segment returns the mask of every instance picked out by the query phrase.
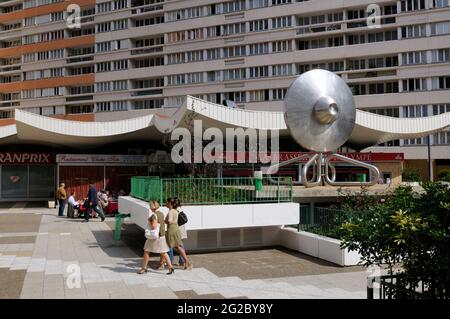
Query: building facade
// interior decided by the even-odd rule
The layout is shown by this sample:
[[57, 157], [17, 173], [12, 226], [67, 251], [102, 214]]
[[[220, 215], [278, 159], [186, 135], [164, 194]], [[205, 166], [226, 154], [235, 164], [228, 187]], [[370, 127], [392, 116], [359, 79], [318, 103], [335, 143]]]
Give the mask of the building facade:
[[[450, 0], [412, 0], [390, 1], [356, 0], [325, 1], [315, 0], [246, 0], [224, 1], [196, 0], [72, 0], [13, 0], [0, 2], [0, 119], [0, 126], [13, 122], [15, 107], [42, 115], [90, 121], [127, 118], [154, 109], [179, 107], [187, 94], [217, 103], [230, 99], [240, 108], [265, 111], [282, 111], [285, 92], [295, 77], [311, 69], [320, 68], [335, 72], [345, 79], [354, 92], [358, 108], [393, 117], [425, 117], [450, 111]], [[380, 151], [405, 153], [406, 165], [423, 168], [428, 155], [427, 137], [408, 140], [394, 140], [372, 149]], [[442, 168], [449, 164], [450, 131], [442, 131], [430, 137], [431, 155]], [[72, 4], [79, 6], [80, 24], [76, 23], [77, 6], [73, 12]]]

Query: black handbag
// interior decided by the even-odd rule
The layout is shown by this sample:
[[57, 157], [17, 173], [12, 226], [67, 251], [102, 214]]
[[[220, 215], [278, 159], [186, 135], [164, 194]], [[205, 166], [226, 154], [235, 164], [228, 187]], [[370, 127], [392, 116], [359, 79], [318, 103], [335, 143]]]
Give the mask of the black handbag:
[[182, 211], [181, 210], [178, 214], [178, 221], [177, 221], [179, 226], [181, 226], [187, 223], [188, 221], [187, 215]]

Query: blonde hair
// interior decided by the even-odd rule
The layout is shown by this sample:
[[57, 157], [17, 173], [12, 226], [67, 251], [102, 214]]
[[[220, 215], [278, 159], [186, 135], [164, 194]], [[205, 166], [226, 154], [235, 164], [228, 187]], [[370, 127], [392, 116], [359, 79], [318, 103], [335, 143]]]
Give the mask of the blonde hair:
[[156, 210], [160, 208], [160, 203], [159, 205], [158, 201], [153, 200], [149, 202], [149, 206], [151, 210]]

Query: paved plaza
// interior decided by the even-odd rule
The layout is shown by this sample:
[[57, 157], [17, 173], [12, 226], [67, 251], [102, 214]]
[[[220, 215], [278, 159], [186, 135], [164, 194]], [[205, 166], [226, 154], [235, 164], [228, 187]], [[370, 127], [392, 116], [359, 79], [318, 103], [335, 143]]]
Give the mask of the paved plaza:
[[[56, 209], [38, 208], [33, 205], [19, 204], [0, 206], [0, 298], [56, 298], [60, 299], [97, 298], [253, 298], [366, 298], [366, 270], [361, 267], [340, 267], [327, 262], [279, 247], [253, 250], [192, 254], [193, 270], [176, 269], [175, 274], [167, 276], [165, 271], [151, 271], [143, 276], [135, 274], [140, 269], [142, 247], [145, 240], [142, 230], [131, 224], [125, 224], [121, 242], [115, 242], [113, 238], [114, 218], [109, 218], [102, 224], [97, 218], [86, 224], [79, 219], [58, 218]], [[73, 269], [79, 269], [81, 274], [80, 286], [74, 288], [67, 284], [73, 283]], [[151, 268], [158, 264], [157, 257], [153, 256], [150, 263]]]

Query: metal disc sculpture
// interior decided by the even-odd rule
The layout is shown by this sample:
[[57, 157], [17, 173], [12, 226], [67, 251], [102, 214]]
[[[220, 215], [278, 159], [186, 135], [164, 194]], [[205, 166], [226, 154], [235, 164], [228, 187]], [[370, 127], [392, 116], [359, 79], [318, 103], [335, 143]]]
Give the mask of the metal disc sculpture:
[[[314, 70], [305, 73], [297, 78], [288, 89], [285, 98], [285, 121], [292, 137], [299, 145], [315, 153], [302, 155], [284, 162], [276, 164], [268, 168], [268, 173], [281, 167], [297, 162], [302, 159], [308, 159], [301, 172], [301, 182], [294, 182], [309, 187], [327, 184], [334, 186], [369, 186], [377, 183], [380, 175], [379, 170], [375, 166], [335, 153], [337, 149], [347, 141], [352, 133], [355, 124], [356, 112], [355, 102], [351, 90], [343, 79], [331, 72], [323, 70]], [[371, 172], [371, 179], [365, 182], [345, 181], [336, 181], [336, 170], [332, 160], [350, 163], [354, 165], [366, 168]], [[313, 178], [308, 180], [307, 173], [311, 167], [313, 171]]]

